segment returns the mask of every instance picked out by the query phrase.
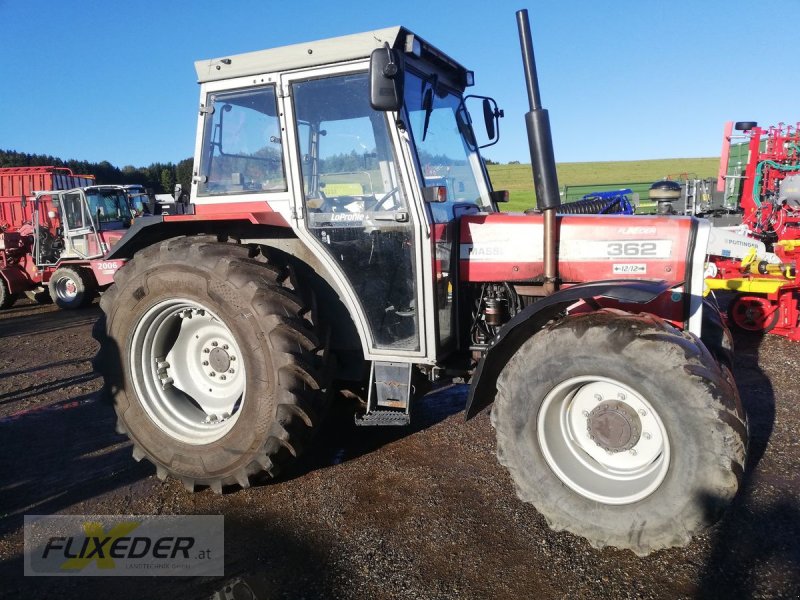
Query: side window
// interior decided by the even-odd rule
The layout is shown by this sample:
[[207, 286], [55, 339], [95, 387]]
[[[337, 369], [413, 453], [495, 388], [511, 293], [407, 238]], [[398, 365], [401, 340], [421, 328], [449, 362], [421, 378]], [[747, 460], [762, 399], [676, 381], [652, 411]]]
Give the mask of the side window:
[[230, 92], [210, 93], [207, 99], [207, 107], [214, 109], [206, 115], [200, 169], [203, 180], [199, 185], [198, 195], [216, 195], [279, 191], [287, 191], [282, 149], [282, 141], [274, 85]]
[[88, 224], [83, 213], [83, 203], [80, 194], [76, 193], [62, 195], [63, 213], [62, 219], [66, 221], [68, 228], [72, 230], [86, 227]]

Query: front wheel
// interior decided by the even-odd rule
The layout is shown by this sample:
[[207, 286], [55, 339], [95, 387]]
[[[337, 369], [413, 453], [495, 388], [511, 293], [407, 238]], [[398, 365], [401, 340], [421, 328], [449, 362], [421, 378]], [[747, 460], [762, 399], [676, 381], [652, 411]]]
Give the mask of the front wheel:
[[67, 310], [81, 308], [90, 304], [95, 294], [96, 286], [92, 275], [82, 267], [68, 266], [61, 266], [51, 275], [48, 285], [50, 296], [59, 308]]
[[694, 534], [714, 523], [736, 493], [743, 470], [747, 442], [745, 418], [734, 384], [698, 339], [675, 329], [656, 318], [611, 311], [600, 312], [567, 318], [534, 336], [520, 347], [500, 376], [492, 420], [497, 431], [499, 459], [510, 471], [520, 497], [536, 506], [555, 530], [565, 529], [588, 539], [594, 547], [615, 546], [643, 555], [662, 548], [686, 545]]

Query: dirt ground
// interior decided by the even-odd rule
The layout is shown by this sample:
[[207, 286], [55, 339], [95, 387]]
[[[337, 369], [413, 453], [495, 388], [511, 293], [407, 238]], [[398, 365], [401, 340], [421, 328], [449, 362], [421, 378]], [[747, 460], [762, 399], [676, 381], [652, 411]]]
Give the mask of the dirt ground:
[[[90, 360], [97, 348], [89, 332], [100, 311], [95, 307], [73, 313], [21, 303], [0, 316], [0, 598], [209, 598], [234, 585], [249, 585], [253, 598], [674, 598], [800, 598], [800, 345], [778, 337], [738, 339], [735, 373], [750, 420], [750, 454], [743, 491], [723, 521], [686, 548], [657, 552], [644, 559], [614, 548], [597, 551], [571, 534], [551, 532], [534, 508], [517, 500], [509, 476], [496, 460], [494, 434], [486, 412], [464, 423], [465, 387], [454, 387], [429, 395], [415, 407], [411, 428], [355, 428], [347, 415], [334, 415], [315, 448], [293, 472], [273, 484], [219, 496], [209, 490], [189, 495], [177, 481], [159, 482], [150, 464], [133, 462], [129, 444], [115, 432], [111, 410], [98, 400], [99, 379], [92, 374]], [[225, 514], [225, 576], [216, 578], [23, 578], [23, 514]]]

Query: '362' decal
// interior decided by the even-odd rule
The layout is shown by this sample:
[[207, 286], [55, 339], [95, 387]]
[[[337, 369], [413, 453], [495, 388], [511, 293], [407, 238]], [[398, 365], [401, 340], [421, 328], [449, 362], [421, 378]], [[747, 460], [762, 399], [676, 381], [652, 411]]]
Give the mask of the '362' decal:
[[659, 251], [659, 247], [657, 241], [615, 241], [607, 243], [607, 253], [609, 257], [645, 257], [656, 258], [663, 257]]

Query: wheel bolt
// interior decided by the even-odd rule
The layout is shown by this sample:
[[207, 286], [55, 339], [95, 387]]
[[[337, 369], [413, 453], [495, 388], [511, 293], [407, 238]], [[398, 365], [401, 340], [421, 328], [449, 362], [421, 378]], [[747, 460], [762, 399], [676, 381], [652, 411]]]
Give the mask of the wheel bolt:
[[598, 402], [603, 400], [602, 396], [599, 394], [595, 394], [594, 397]]
[[220, 378], [221, 380], [225, 380], [227, 379], [225, 375], [221, 375]]
[[216, 375], [216, 373], [212, 371], [213, 372], [209, 372], [209, 374], [211, 377], [215, 377]]
[[589, 416], [589, 412], [585, 410], [581, 412], [584, 417], [588, 417]]
[[210, 353], [210, 349], [206, 348], [204, 348], [203, 351], [205, 353]]
[[228, 350], [229, 348], [230, 347], [226, 344], [225, 343], [222, 347], [223, 350]]
[[202, 364], [204, 366], [208, 366], [209, 364], [209, 362], [207, 361], [203, 361]]
[[236, 360], [236, 357], [235, 356], [231, 356], [230, 355], [229, 360], [232, 362]]
[[646, 410], [642, 409], [638, 409], [640, 410], [638, 411], [641, 416], [646, 416], [647, 414]]
[[625, 394], [620, 392], [620, 393], [617, 394], [618, 399], [621, 401], [622, 401], [626, 400], [626, 396]]
[[630, 453], [632, 456], [636, 456], [637, 454], [637, 453], [636, 449], [632, 449], [631, 448]]
[[649, 432], [644, 432], [643, 435], [644, 439], [649, 440], [650, 440], [652, 436], [651, 435]]
[[218, 342], [214, 341], [211, 345], [215, 347], [219, 346], [218, 345]]
[[232, 374], [235, 373], [234, 369], [232, 368], [230, 369], [229, 369], [228, 373]]

